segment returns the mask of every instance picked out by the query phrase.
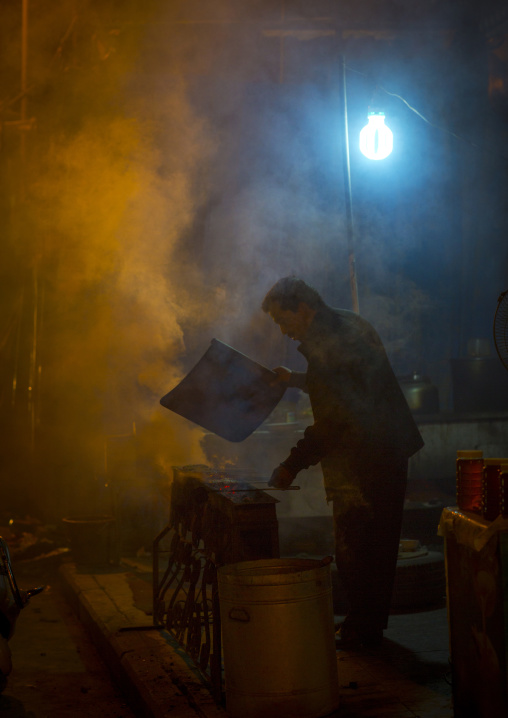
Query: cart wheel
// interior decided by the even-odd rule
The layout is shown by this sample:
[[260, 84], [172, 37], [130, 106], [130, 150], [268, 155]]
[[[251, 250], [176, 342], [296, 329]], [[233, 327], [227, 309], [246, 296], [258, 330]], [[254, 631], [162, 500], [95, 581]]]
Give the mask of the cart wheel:
[[[444, 605], [446, 592], [446, 584], [444, 560], [444, 555], [437, 551], [424, 551], [418, 557], [398, 560], [397, 564], [395, 581], [391, 604], [391, 612], [400, 612]], [[343, 588], [338, 579], [336, 567], [332, 564], [332, 591], [334, 610], [335, 615], [345, 615], [348, 609], [347, 599]]]
[[444, 604], [446, 593], [446, 585], [444, 556], [441, 552], [429, 551], [423, 556], [399, 560], [397, 564], [397, 569], [394, 590], [391, 605], [392, 610], [405, 610], [413, 608], [422, 608], [428, 606]]

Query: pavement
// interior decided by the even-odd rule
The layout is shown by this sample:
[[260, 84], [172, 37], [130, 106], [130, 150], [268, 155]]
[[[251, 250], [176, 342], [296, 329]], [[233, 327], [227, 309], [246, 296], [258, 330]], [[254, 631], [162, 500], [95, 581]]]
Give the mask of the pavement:
[[154, 627], [147, 607], [139, 608], [132, 587], [133, 578], [144, 573], [147, 578], [147, 595], [151, 584], [151, 569], [145, 568], [142, 562], [134, 562], [124, 559], [118, 569], [83, 569], [68, 560], [59, 569], [67, 599], [99, 650], [114, 679], [119, 685], [136, 716], [141, 718], [188, 717], [216, 718], [227, 715], [221, 707], [216, 705], [203, 679], [167, 631]]
[[[215, 702], [203, 677], [186, 654], [167, 631], [153, 626], [151, 612], [152, 571], [150, 558], [122, 558], [118, 566], [103, 568], [81, 568], [70, 559], [63, 562], [59, 571], [68, 601], [93, 640], [136, 716], [143, 718], [215, 718], [228, 716], [225, 707]], [[443, 604], [413, 613], [403, 613], [391, 616], [382, 645], [376, 648], [351, 651], [336, 651], [340, 692], [340, 705], [334, 716], [347, 718], [453, 718], [448, 658], [448, 633], [446, 607], [443, 599]]]

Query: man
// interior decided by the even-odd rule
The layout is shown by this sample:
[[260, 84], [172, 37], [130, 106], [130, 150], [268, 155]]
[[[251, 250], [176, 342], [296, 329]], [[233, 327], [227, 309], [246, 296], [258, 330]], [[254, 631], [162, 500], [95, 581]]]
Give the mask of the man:
[[300, 343], [299, 350], [307, 360], [307, 371], [303, 374], [281, 366], [275, 369], [279, 381], [308, 392], [315, 422], [306, 428], [303, 437], [291, 450], [290, 455], [273, 471], [269, 484], [278, 488], [288, 488], [298, 472], [320, 462], [322, 467], [327, 500], [333, 502], [335, 557], [339, 578], [344, 585], [350, 609], [337, 635], [337, 644], [345, 646], [380, 644], [387, 623], [395, 575], [407, 477], [408, 458], [423, 446], [423, 442], [379, 337], [370, 324], [356, 313], [329, 307], [315, 290], [298, 277], [287, 277], [278, 281], [266, 295], [261, 307], [279, 326], [283, 334]]

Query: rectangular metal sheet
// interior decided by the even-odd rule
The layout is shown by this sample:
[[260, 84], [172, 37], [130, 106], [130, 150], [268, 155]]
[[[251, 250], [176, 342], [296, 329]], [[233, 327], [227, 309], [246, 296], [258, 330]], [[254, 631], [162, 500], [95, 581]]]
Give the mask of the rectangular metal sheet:
[[279, 402], [285, 392], [285, 385], [275, 382], [276, 376], [275, 372], [263, 366], [219, 340], [212, 339], [210, 346], [201, 359], [180, 383], [160, 400], [161, 405], [221, 437], [233, 442], [243, 441], [266, 419]]

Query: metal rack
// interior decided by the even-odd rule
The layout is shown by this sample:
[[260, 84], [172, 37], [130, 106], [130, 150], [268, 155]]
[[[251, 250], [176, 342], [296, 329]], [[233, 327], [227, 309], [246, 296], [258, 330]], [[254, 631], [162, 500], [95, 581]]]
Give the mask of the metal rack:
[[215, 700], [222, 701], [222, 655], [217, 570], [220, 565], [244, 561], [279, 557], [278, 526], [275, 507], [278, 500], [251, 485], [246, 478], [250, 472], [220, 471], [200, 466], [173, 467], [173, 482], [171, 488], [169, 524], [155, 537], [153, 545], [153, 623], [166, 629], [190, 658], [208, 683]]

